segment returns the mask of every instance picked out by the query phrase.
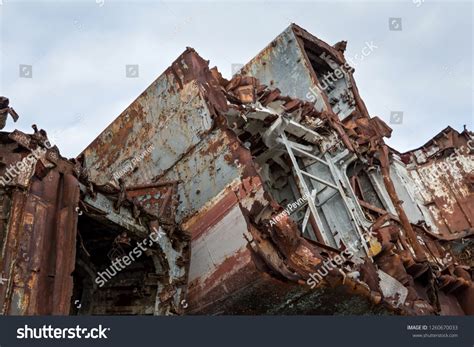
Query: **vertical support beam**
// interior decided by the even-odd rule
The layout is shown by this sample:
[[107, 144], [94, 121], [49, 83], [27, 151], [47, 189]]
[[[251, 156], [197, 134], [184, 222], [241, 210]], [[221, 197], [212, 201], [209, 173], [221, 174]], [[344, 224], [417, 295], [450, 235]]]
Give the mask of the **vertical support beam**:
[[310, 192], [307, 186], [303, 176], [297, 162], [296, 158], [293, 153], [290, 145], [288, 142], [286, 135], [282, 131], [281, 137], [289, 155], [293, 165], [296, 174], [300, 183], [299, 187], [300, 186], [303, 190], [303, 196], [311, 197], [308, 200], [308, 206], [310, 210], [318, 229], [316, 232], [315, 238], [329, 246], [329, 241], [324, 233], [324, 229], [321, 223], [321, 219], [320, 218]]
[[349, 206], [345, 192], [338, 178], [338, 173], [328, 153], [326, 153], [325, 156], [326, 161], [328, 164], [331, 174], [333, 177], [339, 193], [343, 201], [345, 207], [358, 234], [360, 238], [360, 241], [368, 257], [370, 257], [369, 249], [364, 241], [364, 237], [360, 228], [357, 222], [354, 214], [350, 206]]
[[407, 235], [411, 242], [412, 247], [413, 247], [416, 259], [421, 262], [427, 260], [426, 256], [423, 251], [417, 239], [415, 232], [412, 227], [410, 222], [402, 206], [402, 202], [399, 198], [392, 180], [390, 176], [390, 164], [388, 154], [388, 149], [386, 145], [384, 145], [379, 148], [379, 158], [381, 166], [382, 175], [386, 189], [395, 208], [399, 217], [401, 223]]

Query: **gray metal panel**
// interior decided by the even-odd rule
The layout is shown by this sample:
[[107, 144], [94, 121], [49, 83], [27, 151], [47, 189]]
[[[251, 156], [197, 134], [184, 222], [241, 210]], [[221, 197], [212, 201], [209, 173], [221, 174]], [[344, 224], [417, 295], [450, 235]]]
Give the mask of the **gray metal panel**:
[[186, 84], [180, 89], [176, 88], [177, 82], [172, 74], [165, 73], [154, 82], [84, 151], [85, 159], [85, 165], [90, 171], [90, 178], [98, 184], [104, 184], [113, 180], [114, 173], [118, 172], [126, 167], [135, 158], [145, 153], [147, 148], [153, 147], [152, 153], [144, 155], [142, 160], [134, 166], [139, 169], [134, 173], [123, 177], [127, 184], [137, 184], [151, 181], [152, 178], [158, 176], [171, 167], [187, 152], [201, 140], [203, 134], [211, 129], [213, 122], [198, 86], [194, 80]]
[[177, 211], [176, 219], [179, 223], [184, 218], [193, 214], [221, 192], [233, 181], [240, 178], [241, 173], [238, 164], [233, 162], [230, 148], [232, 141], [226, 134], [218, 129], [210, 134], [191, 152], [185, 157], [174, 165], [172, 169], [162, 178], [165, 180], [180, 180], [181, 182], [178, 189], [180, 202]]
[[[268, 46], [246, 65], [241, 70], [246, 74], [256, 77], [262, 83], [274, 88], [280, 89], [283, 95], [286, 95], [304, 100], [308, 100], [312, 91], [319, 95], [319, 91], [315, 89], [316, 84], [311, 75], [310, 69], [312, 69], [308, 63], [293, 31], [291, 25], [282, 33]], [[317, 97], [315, 101], [315, 108], [319, 111], [325, 110], [325, 106], [322, 97]]]

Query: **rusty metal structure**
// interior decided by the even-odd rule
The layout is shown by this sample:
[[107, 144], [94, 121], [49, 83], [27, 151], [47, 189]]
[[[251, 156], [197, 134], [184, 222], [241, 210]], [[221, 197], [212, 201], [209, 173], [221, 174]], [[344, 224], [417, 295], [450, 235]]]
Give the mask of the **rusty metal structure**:
[[[12, 134], [1, 133], [1, 159], [2, 187], [0, 191], [1, 211], [1, 275], [7, 279], [0, 287], [2, 310], [3, 314], [21, 315], [46, 314], [63, 314], [69, 311], [69, 303], [73, 285], [71, 274], [74, 269], [75, 255], [77, 215], [75, 208], [79, 199], [79, 186], [73, 173], [74, 165], [60, 157], [56, 148], [46, 149], [44, 133], [38, 132], [30, 136], [15, 130]], [[17, 167], [18, 174], [14, 174], [12, 167]]]
[[[8, 168], [41, 148], [39, 159], [1, 188], [1, 271], [7, 282], [0, 287], [2, 314], [333, 314], [474, 315], [473, 253], [473, 168], [474, 146], [473, 133], [447, 128], [421, 148], [402, 154], [384, 144], [392, 130], [378, 117], [370, 117], [358, 91], [351, 69], [344, 56], [345, 42], [330, 46], [293, 23], [242, 69], [239, 74], [227, 81], [190, 47], [127, 108], [73, 161], [61, 157], [57, 148], [49, 146], [43, 129], [29, 136], [20, 132], [2, 133], [0, 178]], [[101, 286], [93, 279], [113, 261], [129, 253], [140, 240], [159, 230], [162, 237], [132, 264]], [[338, 77], [327, 86], [320, 83], [329, 72]]]
[[5, 127], [7, 116], [10, 115], [13, 119], [15, 123], [17, 121], [19, 117], [15, 110], [11, 107], [9, 107], [9, 99], [5, 97], [0, 97], [0, 129], [2, 129]]
[[[61, 156], [56, 146], [51, 146], [44, 130], [38, 131], [35, 126], [35, 134], [28, 135], [18, 131], [1, 134], [1, 238], [1, 305], [3, 314], [15, 315], [60, 314], [179, 314], [182, 308], [178, 304], [186, 283], [187, 263], [189, 256], [188, 238], [174, 221], [177, 182], [163, 182], [158, 184], [126, 186], [121, 181], [118, 187], [97, 184], [89, 180], [80, 160], [67, 160]], [[126, 267], [115, 268], [114, 274], [105, 285], [97, 281], [117, 258], [121, 258], [132, 253], [138, 257]], [[148, 242], [138, 248], [137, 244], [148, 238], [154, 232], [159, 234], [159, 238], [154, 237], [155, 243]]]

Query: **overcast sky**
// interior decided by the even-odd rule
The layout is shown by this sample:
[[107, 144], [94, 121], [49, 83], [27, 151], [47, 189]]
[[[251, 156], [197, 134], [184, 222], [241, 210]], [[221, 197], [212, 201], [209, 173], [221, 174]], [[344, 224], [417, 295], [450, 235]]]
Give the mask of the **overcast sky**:
[[[0, 95], [7, 96], [21, 118], [16, 124], [10, 118], [4, 131], [20, 130], [30, 132], [33, 122], [53, 136], [63, 155], [74, 158], [88, 144], [189, 46], [221, 71], [226, 78], [230, 77], [232, 64], [245, 64], [293, 21], [324, 41], [333, 44], [341, 40], [348, 40], [346, 57], [359, 56], [367, 41], [378, 47], [362, 61], [357, 60], [355, 76], [361, 94], [371, 115], [381, 117], [394, 129], [390, 145], [401, 151], [418, 147], [449, 125], [461, 131], [464, 123], [473, 130], [473, 2], [414, 0], [390, 2], [384, 1], [331, 1], [289, 2], [285, 1], [219, 2], [167, 2], [92, 0], [76, 1], [24, 1], [0, 0], [1, 35], [0, 40]], [[138, 78], [126, 78], [124, 69], [127, 64], [139, 64]], [[403, 111], [402, 124], [390, 124], [391, 111]], [[401, 18], [401, 30], [389, 31], [389, 18]], [[20, 64], [32, 66], [32, 75], [25, 77], [20, 77]]]

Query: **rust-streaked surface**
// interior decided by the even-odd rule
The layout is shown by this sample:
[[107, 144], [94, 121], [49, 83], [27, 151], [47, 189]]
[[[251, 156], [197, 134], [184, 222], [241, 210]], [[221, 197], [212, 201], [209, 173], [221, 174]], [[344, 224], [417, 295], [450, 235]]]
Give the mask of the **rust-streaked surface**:
[[[76, 241], [77, 217], [76, 209], [79, 199], [79, 184], [73, 173], [74, 165], [57, 156], [52, 150], [46, 150], [41, 138], [24, 134], [17, 131], [9, 136], [5, 133], [0, 134], [2, 143], [1, 150], [2, 163], [9, 165], [27, 157], [34, 149], [43, 148], [44, 152], [38, 161], [0, 190], [2, 209], [2, 241], [1, 268], [2, 274], [7, 280], [0, 288], [0, 302], [3, 314], [15, 315], [68, 314], [73, 285], [71, 274], [74, 270]], [[5, 169], [10, 166], [4, 166], [0, 171], [2, 177], [6, 174]]]
[[474, 171], [474, 134], [466, 130], [460, 133], [453, 129], [448, 127], [423, 146], [418, 149], [399, 155], [402, 161], [407, 164], [409, 174], [421, 189], [415, 190], [433, 215], [438, 230], [433, 232], [436, 237], [447, 240], [468, 236], [474, 234], [474, 210], [473, 197], [474, 191], [473, 187]]

